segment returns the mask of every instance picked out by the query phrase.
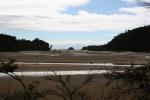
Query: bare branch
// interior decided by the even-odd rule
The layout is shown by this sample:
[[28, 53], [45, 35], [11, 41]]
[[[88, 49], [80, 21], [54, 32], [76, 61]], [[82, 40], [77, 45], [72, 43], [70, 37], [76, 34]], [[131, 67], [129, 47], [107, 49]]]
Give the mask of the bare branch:
[[137, 0], [137, 4], [143, 7], [145, 7], [149, 9], [150, 7], [150, 1], [146, 0], [148, 1], [144, 0]]
[[54, 74], [55, 75], [46, 76], [47, 80], [53, 81], [56, 82], [56, 86], [54, 87], [57, 89], [48, 89], [50, 90], [50, 94], [57, 95], [60, 97], [61, 97], [65, 100], [73, 100], [73, 97], [78, 94], [79, 90], [89, 84], [93, 80], [94, 76], [92, 75], [91, 74], [86, 77], [83, 81], [76, 84], [73, 83], [73, 79], [74, 81], [73, 77], [69, 76], [70, 75], [65, 76], [57, 75], [55, 71]]

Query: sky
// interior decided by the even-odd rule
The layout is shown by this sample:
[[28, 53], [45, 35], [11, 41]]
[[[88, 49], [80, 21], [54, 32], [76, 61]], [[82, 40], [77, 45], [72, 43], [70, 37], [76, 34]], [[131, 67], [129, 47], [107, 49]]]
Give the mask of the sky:
[[60, 49], [66, 49], [72, 46], [76, 49], [80, 49], [84, 46], [91, 45], [101, 45], [106, 43], [119, 34], [131, 29], [142, 26], [150, 25], [150, 14], [148, 10], [137, 5], [136, 0], [0, 0], [0, 33], [3, 33], [15, 36], [20, 39], [22, 38], [32, 40], [35, 38], [39, 38], [53, 45], [53, 48]]

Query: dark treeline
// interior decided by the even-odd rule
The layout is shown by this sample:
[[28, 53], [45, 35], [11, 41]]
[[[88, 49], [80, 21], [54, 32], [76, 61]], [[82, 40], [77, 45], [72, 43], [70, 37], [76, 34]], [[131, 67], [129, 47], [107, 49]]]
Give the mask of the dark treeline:
[[17, 51], [32, 50], [37, 50], [48, 51], [49, 49], [49, 44], [44, 41], [37, 38], [32, 41], [23, 39], [18, 39], [14, 36], [12, 36], [4, 34], [0, 34], [0, 49], [1, 53], [3, 51]]
[[105, 51], [127, 51], [142, 52], [149, 52], [150, 50], [150, 26], [143, 26], [145, 27], [141, 27], [131, 30], [129, 30], [124, 33], [119, 34], [119, 35], [114, 37], [111, 41], [104, 45], [96, 46], [91, 46], [83, 47], [83, 50], [87, 50], [102, 51], [102, 50]]

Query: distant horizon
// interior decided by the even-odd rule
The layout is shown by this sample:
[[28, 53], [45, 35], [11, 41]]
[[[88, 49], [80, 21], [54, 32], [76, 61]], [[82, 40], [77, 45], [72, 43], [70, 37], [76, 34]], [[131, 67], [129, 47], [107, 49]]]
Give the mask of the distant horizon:
[[[52, 49], [55, 50], [55, 49], [60, 50], [66, 50], [70, 47], [72, 47], [76, 50], [80, 50], [84, 47], [89, 46], [93, 46], [97, 45], [95, 46], [107, 44], [109, 42], [115, 37], [111, 37], [113, 38], [111, 39], [106, 42], [104, 42], [100, 44], [101, 43], [97, 43], [93, 44], [95, 43], [91, 44], [86, 44], [86, 45], [82, 43], [80, 42], [82, 41], [78, 41], [79, 44], [77, 45], [72, 45], [71, 43], [71, 45], [68, 43], [69, 44], [61, 47], [61, 46], [54, 45], [52, 42], [50, 43], [47, 41], [43, 40], [43, 41], [47, 42], [47, 44], [48, 42], [50, 47], [52, 44]], [[28, 40], [32, 41], [37, 38], [40, 38], [38, 39], [42, 40], [40, 37], [36, 37], [32, 39], [27, 39], [22, 37], [22, 38], [21, 37], [17, 37], [17, 36], [5, 33], [0, 33], [1, 34], [9, 35], [14, 36], [18, 39], [22, 39]], [[70, 41], [65, 41], [60, 44], [66, 44], [68, 42], [72, 42]], [[122, 33], [126, 33], [125, 32], [130, 30], [125, 30], [126, 31], [117, 34], [116, 36], [117, 36]], [[146, 25], [137, 27], [135, 28], [143, 27]], [[148, 24], [147, 26], [149, 26]], [[129, 29], [131, 30], [133, 29]]]
[[150, 13], [147, 13], [147, 9], [144, 8], [137, 5], [136, 0], [79, 0], [31, 0], [19, 0], [21, 1], [15, 0], [1, 0], [0, 11], [0, 19], [1, 17], [0, 26], [0, 33], [2, 33], [10, 35], [15, 36], [20, 39], [25, 38], [23, 39], [32, 40], [38, 38], [45, 41], [54, 46], [53, 48], [58, 49], [66, 49], [70, 47], [74, 47], [76, 49], [80, 49], [85, 46], [92, 45], [102, 45], [113, 39], [113, 37], [128, 30], [143, 26], [150, 25]]

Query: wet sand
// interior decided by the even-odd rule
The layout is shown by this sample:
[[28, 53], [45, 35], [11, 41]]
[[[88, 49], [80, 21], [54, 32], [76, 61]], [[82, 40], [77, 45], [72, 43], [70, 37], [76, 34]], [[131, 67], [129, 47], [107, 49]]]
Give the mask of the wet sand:
[[[13, 52], [0, 52], [0, 59], [4, 61], [8, 61], [11, 57], [11, 59], [15, 59], [18, 63], [17, 63], [19, 68], [18, 71], [38, 71], [57, 70], [90, 70], [99, 69], [99, 70], [103, 69], [110, 68], [115, 65], [125, 65], [127, 66], [131, 64], [148, 64], [150, 61], [150, 53], [144, 53], [126, 52], [116, 52], [98, 51], [71, 51], [63, 50], [65, 51], [60, 51], [55, 53], [51, 51], [52, 52], [38, 51], [31, 51]], [[109, 63], [109, 67], [105, 66]], [[122, 67], [124, 66], [119, 66]]]
[[12, 52], [0, 52], [0, 59], [5, 61], [11, 58], [14, 59], [15, 59], [19, 62], [36, 62], [36, 63], [40, 62], [47, 63], [105, 63], [122, 64], [132, 64], [130, 63], [139, 64], [145, 64], [150, 62], [150, 53], [144, 53], [126, 52], [115, 52], [97, 51], [69, 51], [65, 50], [67, 51], [60, 51], [56, 53], [51, 52], [37, 51]]

